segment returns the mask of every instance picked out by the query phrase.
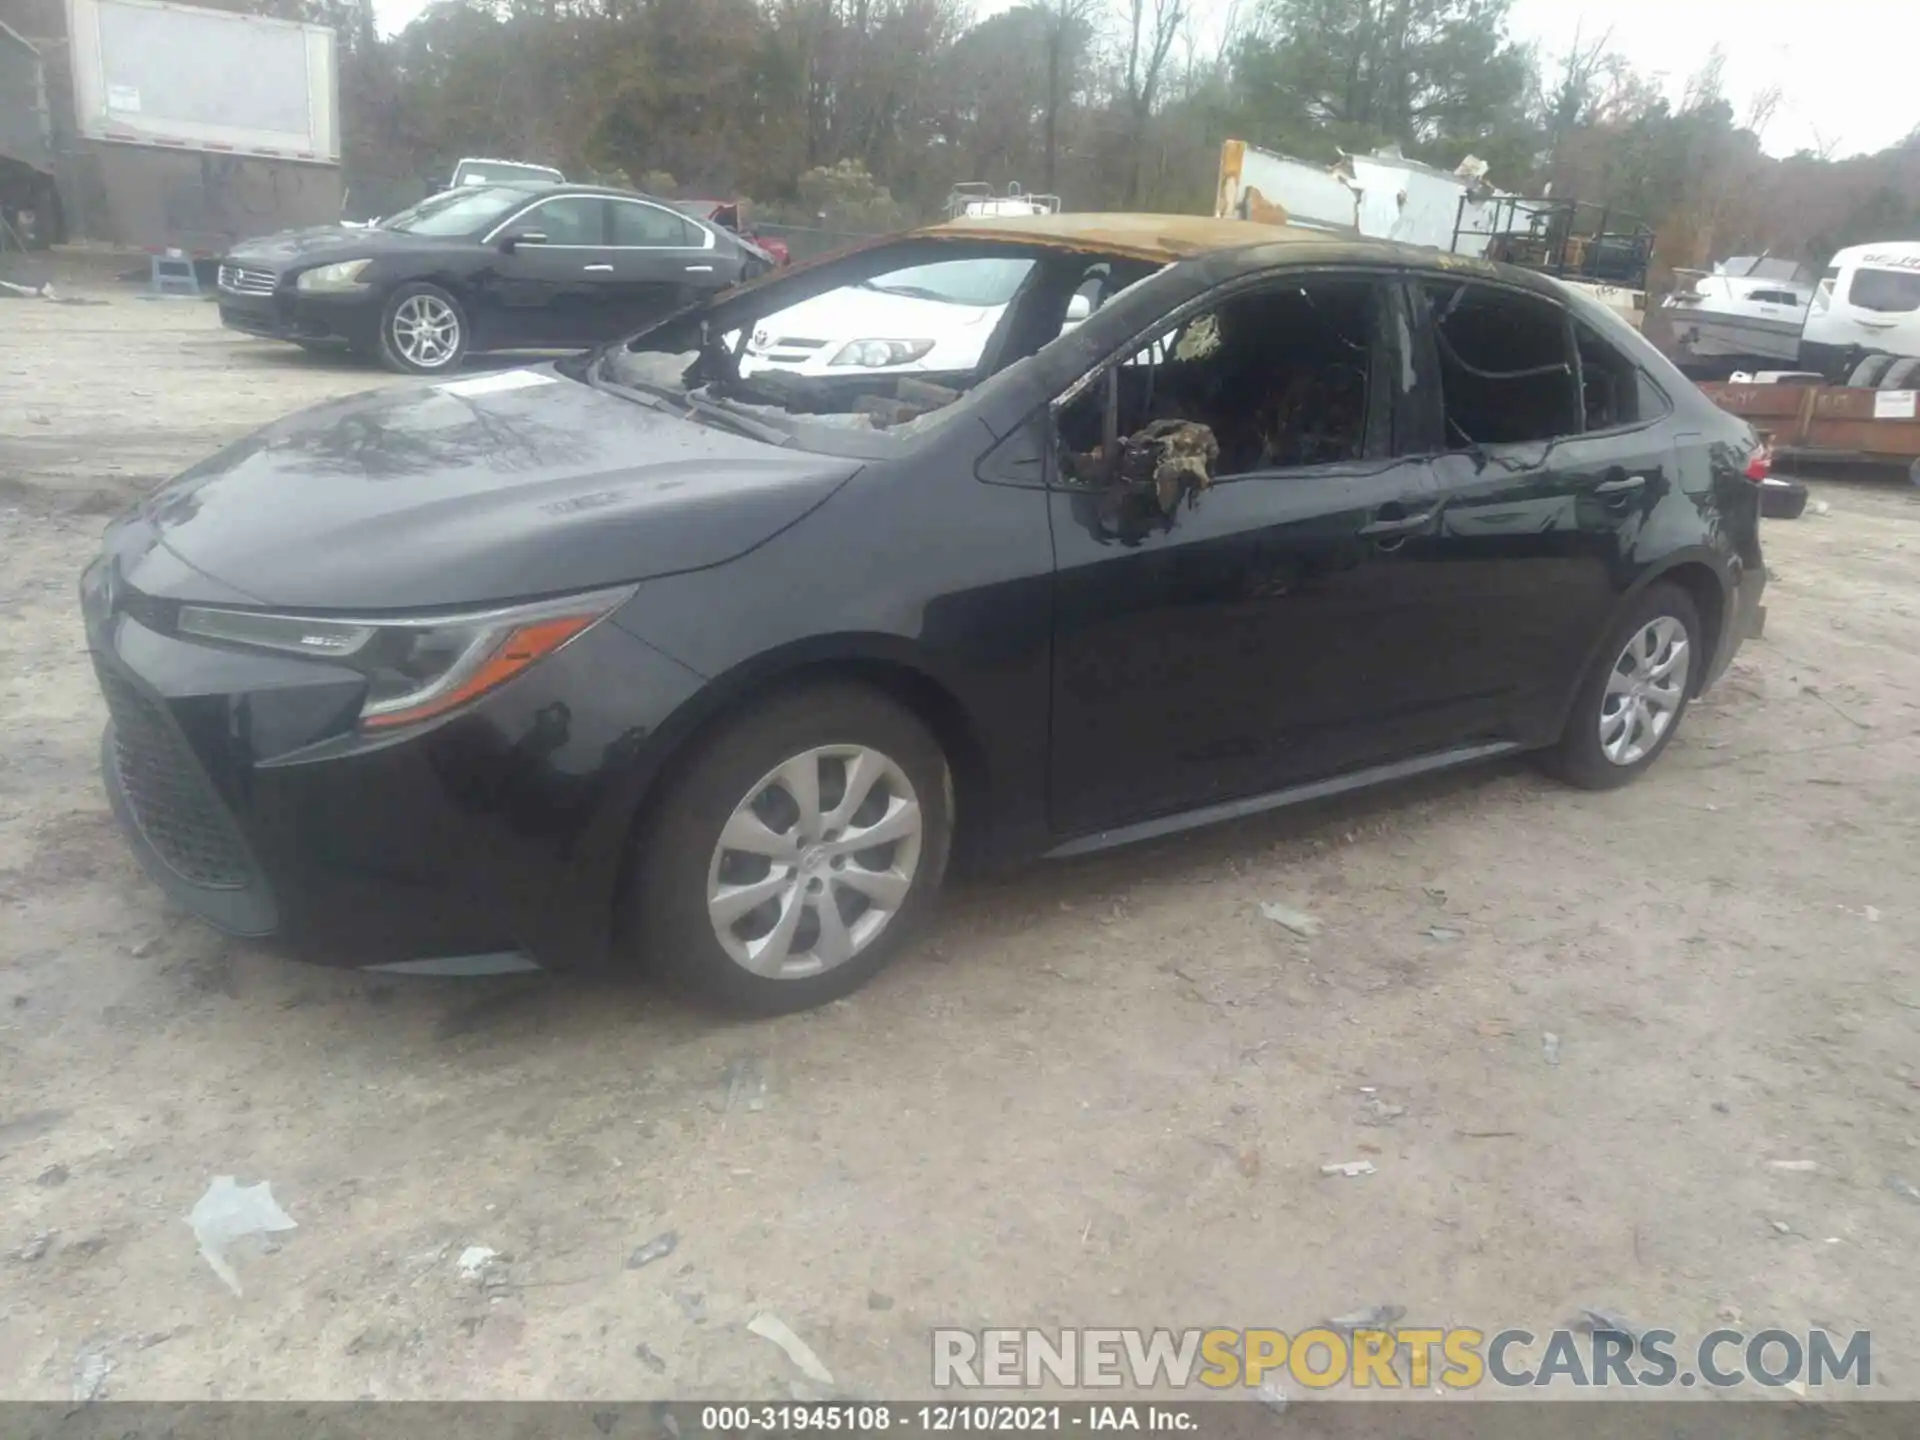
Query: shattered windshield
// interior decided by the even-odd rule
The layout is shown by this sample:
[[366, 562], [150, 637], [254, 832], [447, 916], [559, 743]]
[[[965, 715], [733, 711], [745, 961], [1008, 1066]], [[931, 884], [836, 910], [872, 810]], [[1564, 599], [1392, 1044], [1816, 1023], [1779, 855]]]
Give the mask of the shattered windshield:
[[[1114, 257], [1002, 242], [980, 251], [910, 239], [848, 256], [840, 261], [684, 312], [585, 363], [580, 378], [603, 389], [703, 424], [729, 428], [776, 444], [833, 454], [882, 455], [942, 422], [969, 392], [1086, 319], [1100, 301], [1160, 267]], [[967, 308], [947, 318], [923, 303], [929, 299]]]
[[531, 198], [525, 190], [503, 186], [477, 186], [439, 193], [381, 222], [382, 229], [432, 237], [456, 237], [478, 233], [492, 226]]

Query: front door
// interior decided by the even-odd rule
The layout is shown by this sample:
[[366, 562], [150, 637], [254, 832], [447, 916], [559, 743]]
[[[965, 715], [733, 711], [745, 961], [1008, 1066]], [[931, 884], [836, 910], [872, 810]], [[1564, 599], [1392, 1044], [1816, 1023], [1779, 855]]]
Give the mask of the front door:
[[487, 348], [568, 348], [594, 343], [608, 333], [606, 312], [614, 273], [605, 240], [607, 200], [599, 196], [554, 196], [520, 215], [500, 236], [501, 253], [490, 271], [475, 283], [481, 314], [475, 318]]
[[[1431, 697], [1408, 683], [1414, 657], [1439, 645], [1427, 572], [1408, 560], [1408, 545], [1433, 523], [1437, 501], [1425, 456], [1406, 456], [1395, 429], [1410, 370], [1401, 360], [1402, 301], [1389, 277], [1317, 274], [1273, 280], [1205, 307], [1131, 356], [1098, 371], [1055, 407], [1055, 480], [1049, 501], [1057, 567], [1050, 810], [1056, 833], [1078, 834], [1269, 790], [1418, 750], [1432, 730]], [[1135, 459], [1157, 446], [1167, 455], [1157, 474], [1114, 477], [1102, 446], [1134, 436]], [[1193, 460], [1211, 439], [1210, 483], [1197, 484]]]

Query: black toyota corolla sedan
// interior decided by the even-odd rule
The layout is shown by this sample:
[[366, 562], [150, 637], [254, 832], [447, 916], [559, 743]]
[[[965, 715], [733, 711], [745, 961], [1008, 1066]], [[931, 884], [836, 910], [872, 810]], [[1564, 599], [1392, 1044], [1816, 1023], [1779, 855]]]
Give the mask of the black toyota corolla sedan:
[[[640, 963], [750, 1011], [789, 1011], [849, 992], [896, 954], [927, 911], [949, 862], [1070, 855], [1526, 749], [1576, 786], [1615, 787], [1645, 772], [1763, 614], [1753, 431], [1712, 406], [1613, 313], [1530, 274], [1427, 252], [1231, 221], [1081, 215], [953, 223], [769, 277], [578, 360], [354, 397], [288, 417], [188, 471], [113, 525], [81, 585], [87, 633], [111, 717], [102, 748], [106, 787], [132, 847], [166, 893], [216, 925], [328, 963], [425, 972]], [[1013, 261], [1026, 268], [971, 371], [886, 371], [887, 311], [841, 373], [739, 372], [747, 338], [804, 299], [910, 274]]]
[[470, 351], [583, 348], [627, 334], [688, 304], [774, 267], [771, 257], [720, 226], [703, 223], [667, 203], [639, 193], [572, 184], [496, 183], [447, 190], [370, 227], [328, 226], [269, 236], [235, 245], [217, 267], [217, 295], [223, 324], [249, 334], [289, 340], [309, 348], [344, 347], [404, 372], [434, 375], [454, 371]]

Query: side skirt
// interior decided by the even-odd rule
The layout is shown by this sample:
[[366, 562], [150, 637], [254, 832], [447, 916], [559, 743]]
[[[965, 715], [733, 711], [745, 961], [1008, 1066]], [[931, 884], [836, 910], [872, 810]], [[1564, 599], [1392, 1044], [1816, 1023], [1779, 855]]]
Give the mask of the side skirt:
[[1042, 858], [1055, 859], [1096, 852], [1222, 822], [1449, 769], [1523, 749], [1516, 742], [1504, 741], [1466, 746], [1408, 760], [1389, 763], [1323, 780], [1216, 804], [1086, 835], [1054, 847]]

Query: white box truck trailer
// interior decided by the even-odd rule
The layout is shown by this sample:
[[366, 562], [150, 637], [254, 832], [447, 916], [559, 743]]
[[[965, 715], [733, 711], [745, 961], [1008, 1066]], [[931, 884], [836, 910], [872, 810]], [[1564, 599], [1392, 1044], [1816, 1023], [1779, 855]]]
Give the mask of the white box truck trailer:
[[334, 31], [325, 27], [151, 0], [67, 0], [75, 154], [63, 177], [70, 227], [93, 238], [137, 246], [214, 254], [249, 236], [339, 220], [342, 198], [338, 85]]

